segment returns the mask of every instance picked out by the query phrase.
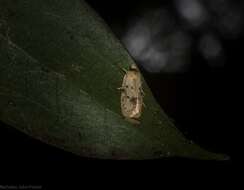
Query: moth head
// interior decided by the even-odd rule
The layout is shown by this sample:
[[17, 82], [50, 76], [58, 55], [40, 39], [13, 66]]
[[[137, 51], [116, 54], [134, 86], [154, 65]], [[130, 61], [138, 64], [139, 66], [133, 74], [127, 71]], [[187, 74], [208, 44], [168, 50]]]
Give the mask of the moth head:
[[134, 63], [130, 66], [130, 70], [133, 70], [138, 71], [138, 68], [136, 64]]

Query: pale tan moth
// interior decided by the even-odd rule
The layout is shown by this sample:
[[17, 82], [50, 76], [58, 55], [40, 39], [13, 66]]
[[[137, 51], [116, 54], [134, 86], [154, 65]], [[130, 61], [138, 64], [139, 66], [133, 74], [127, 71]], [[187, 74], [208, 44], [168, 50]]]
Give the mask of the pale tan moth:
[[122, 87], [118, 88], [121, 92], [121, 111], [123, 116], [132, 123], [139, 124], [139, 118], [141, 117], [143, 104], [143, 99], [144, 93], [142, 88], [142, 84], [140, 72], [136, 64], [132, 64], [128, 70], [123, 69], [125, 72], [124, 79], [123, 77]]

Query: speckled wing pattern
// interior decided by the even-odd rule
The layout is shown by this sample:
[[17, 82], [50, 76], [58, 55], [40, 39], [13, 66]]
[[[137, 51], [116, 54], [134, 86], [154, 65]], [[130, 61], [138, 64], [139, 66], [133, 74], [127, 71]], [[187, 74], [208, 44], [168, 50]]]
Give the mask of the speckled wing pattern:
[[128, 71], [127, 71], [124, 77], [122, 85], [123, 90], [121, 94], [121, 108], [123, 116], [127, 118], [135, 119], [139, 119], [141, 115], [142, 109], [143, 99], [141, 91], [141, 79], [140, 74], [138, 71], [130, 70]]

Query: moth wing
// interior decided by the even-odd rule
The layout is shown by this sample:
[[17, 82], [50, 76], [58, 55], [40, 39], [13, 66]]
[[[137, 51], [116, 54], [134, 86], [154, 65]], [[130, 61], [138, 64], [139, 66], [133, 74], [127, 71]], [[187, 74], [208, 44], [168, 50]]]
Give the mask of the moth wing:
[[126, 91], [124, 92], [122, 92], [121, 95], [121, 110], [124, 117], [130, 117], [131, 114], [135, 106], [134, 103], [133, 105], [127, 95]]

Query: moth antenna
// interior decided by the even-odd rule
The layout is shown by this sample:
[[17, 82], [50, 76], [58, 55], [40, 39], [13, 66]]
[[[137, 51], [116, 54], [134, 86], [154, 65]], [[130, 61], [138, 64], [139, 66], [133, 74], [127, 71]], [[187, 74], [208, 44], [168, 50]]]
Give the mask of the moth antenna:
[[121, 68], [123, 72], [127, 73], [128, 72], [125, 68]]
[[124, 68], [122, 67], [118, 64], [117, 65], [123, 73], [127, 73], [128, 71]]

